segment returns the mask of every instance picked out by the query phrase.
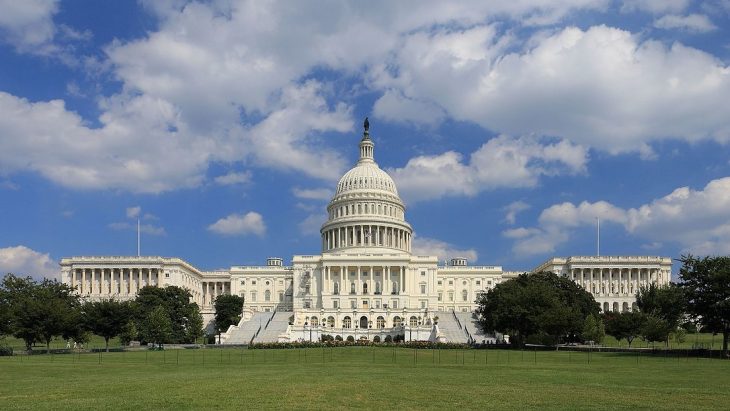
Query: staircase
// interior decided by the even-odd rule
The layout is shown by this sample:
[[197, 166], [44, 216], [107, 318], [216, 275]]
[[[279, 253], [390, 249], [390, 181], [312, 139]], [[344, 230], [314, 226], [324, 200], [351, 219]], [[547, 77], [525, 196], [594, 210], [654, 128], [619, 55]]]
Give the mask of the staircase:
[[253, 342], [257, 343], [278, 342], [279, 335], [287, 332], [290, 318], [294, 312], [276, 311], [262, 328], [260, 332], [254, 337]]
[[247, 321], [241, 321], [236, 329], [231, 330], [229, 337], [222, 342], [225, 344], [242, 344], [246, 345], [250, 343], [253, 337], [259, 332], [259, 328], [263, 329], [267, 322], [271, 317], [271, 313], [263, 312], [258, 312], [253, 314], [253, 317]]
[[461, 325], [472, 338], [472, 343], [478, 344], [487, 343], [495, 343], [497, 339], [497, 335], [484, 333], [480, 328], [476, 319], [471, 312], [455, 312], [454, 314], [458, 319]]
[[457, 321], [456, 317], [454, 316], [453, 312], [444, 312], [446, 311], [434, 313], [439, 317], [438, 324], [440, 336], [442, 338], [449, 343], [468, 343], [469, 341], [467, 335]]

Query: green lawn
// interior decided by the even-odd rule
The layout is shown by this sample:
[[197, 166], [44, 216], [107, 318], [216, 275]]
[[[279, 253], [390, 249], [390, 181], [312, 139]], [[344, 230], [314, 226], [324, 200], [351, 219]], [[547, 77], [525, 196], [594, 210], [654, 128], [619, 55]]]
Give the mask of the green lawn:
[[489, 408], [576, 409], [730, 409], [730, 361], [709, 359], [653, 357], [630, 354], [592, 353], [589, 360], [587, 353], [478, 350], [420, 350], [360, 347], [328, 349], [257, 350], [219, 349], [144, 351], [105, 354], [55, 355], [0, 357], [0, 409], [259, 409], [335, 409], [350, 408], [373, 409], [485, 409]]

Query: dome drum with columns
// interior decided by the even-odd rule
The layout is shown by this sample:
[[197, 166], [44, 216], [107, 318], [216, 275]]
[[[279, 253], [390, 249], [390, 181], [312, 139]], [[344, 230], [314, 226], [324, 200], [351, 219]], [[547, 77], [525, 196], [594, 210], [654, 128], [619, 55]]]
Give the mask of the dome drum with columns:
[[338, 183], [336, 193], [327, 207], [328, 221], [321, 227], [322, 249], [324, 253], [380, 248], [405, 252], [411, 252], [412, 227], [405, 221], [405, 207], [398, 194], [396, 186], [391, 177], [377, 165], [374, 159], [374, 144], [369, 135], [369, 125], [366, 117], [366, 125], [360, 145], [360, 157], [356, 165], [343, 176]]

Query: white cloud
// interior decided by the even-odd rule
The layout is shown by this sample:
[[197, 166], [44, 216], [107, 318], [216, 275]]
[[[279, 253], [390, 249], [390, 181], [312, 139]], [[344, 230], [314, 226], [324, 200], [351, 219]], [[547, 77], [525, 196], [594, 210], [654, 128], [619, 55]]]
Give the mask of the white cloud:
[[30, 276], [36, 279], [42, 279], [43, 277], [51, 279], [59, 279], [60, 270], [57, 262], [52, 259], [48, 253], [42, 253], [31, 249], [25, 246], [20, 245], [14, 247], [0, 248], [0, 276], [11, 272], [17, 276]]
[[126, 210], [126, 214], [127, 218], [131, 218], [134, 219], [139, 217], [140, 216], [141, 208], [140, 206], [135, 206], [133, 207], [128, 207]]
[[596, 224], [596, 217], [600, 217], [602, 223], [613, 223], [624, 227], [627, 233], [647, 240], [646, 249], [655, 249], [658, 244], [669, 242], [679, 244], [685, 252], [697, 254], [730, 254], [730, 177], [710, 181], [702, 190], [693, 190], [688, 187], [682, 187], [665, 196], [636, 208], [622, 209], [604, 201], [592, 203], [583, 202], [576, 206], [571, 203], [556, 204], [544, 210], [540, 215], [538, 227], [513, 229], [504, 231], [503, 236], [515, 240], [513, 251], [520, 255], [543, 254], [554, 252], [556, 247], [568, 240], [572, 230], [585, 226]]
[[33, 51], [37, 52], [41, 49], [48, 48], [54, 36], [55, 31], [53, 16], [58, 10], [58, 0], [0, 0], [0, 33], [1, 39], [11, 44], [20, 51]]
[[291, 190], [295, 197], [303, 199], [315, 200], [328, 201], [333, 197], [333, 190], [324, 188], [314, 189], [304, 189], [296, 187]]
[[686, 30], [686, 31], [702, 33], [708, 32], [718, 29], [706, 15], [698, 14], [691, 14], [686, 16], [676, 15], [665, 15], [658, 19], [654, 23], [654, 27], [658, 28], [671, 30], [672, 29]]
[[215, 177], [214, 180], [215, 183], [221, 185], [227, 185], [248, 184], [251, 180], [253, 174], [249, 171], [244, 172], [233, 172], [223, 175]]
[[623, 4], [621, 9], [623, 12], [642, 11], [648, 12], [654, 14], [658, 14], [668, 12], [680, 12], [685, 10], [689, 4], [691, 0], [623, 0]]
[[457, 249], [454, 245], [435, 239], [420, 237], [414, 235], [412, 243], [412, 255], [438, 256], [439, 261], [447, 261], [452, 258], [462, 257], [467, 259], [472, 263], [477, 261], [478, 255], [475, 249]]
[[226, 217], [220, 219], [214, 223], [208, 226], [208, 230], [223, 235], [241, 235], [254, 234], [262, 237], [266, 231], [266, 227], [262, 215], [252, 211], [245, 214], [232, 214]]
[[428, 34], [418, 32], [405, 36], [402, 47], [394, 51], [388, 61], [372, 72], [374, 86], [386, 91], [400, 90], [411, 99], [435, 103], [454, 119], [472, 121], [488, 129], [511, 135], [560, 136], [583, 146], [596, 148], [610, 153], [637, 152], [650, 155], [650, 143], [665, 139], [679, 139], [690, 142], [711, 139], [721, 142], [730, 142], [730, 106], [724, 103], [730, 92], [730, 68], [711, 54], [676, 43], [669, 46], [654, 40], [643, 41], [629, 32], [604, 26], [595, 26], [586, 30], [570, 27], [554, 32], [541, 32], [523, 44], [480, 25], [458, 32], [443, 29]]
[[443, 119], [445, 114], [442, 109], [431, 102], [427, 102], [419, 101], [403, 96], [401, 92], [392, 90], [387, 90], [375, 103], [373, 110], [374, 115], [381, 119], [399, 122], [407, 122], [432, 126], [439, 124]]
[[505, 216], [504, 221], [509, 224], [515, 224], [517, 214], [523, 211], [530, 209], [530, 205], [523, 201], [520, 200], [513, 202], [503, 208], [503, 211], [505, 211]]
[[414, 201], [460, 195], [472, 196], [484, 190], [506, 187], [531, 187], [537, 184], [539, 177], [563, 174], [577, 174], [585, 172], [588, 152], [582, 147], [571, 144], [564, 140], [544, 144], [536, 139], [527, 137], [516, 138], [503, 135], [492, 139], [471, 154], [468, 162], [464, 161], [461, 154], [451, 151], [436, 156], [421, 156], [410, 159], [404, 167], [388, 171], [396, 182], [401, 196], [407, 201]]

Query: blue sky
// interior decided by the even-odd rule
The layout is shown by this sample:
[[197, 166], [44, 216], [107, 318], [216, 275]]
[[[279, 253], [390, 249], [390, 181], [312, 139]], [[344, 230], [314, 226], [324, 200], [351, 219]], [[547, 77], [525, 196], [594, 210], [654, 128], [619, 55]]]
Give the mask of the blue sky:
[[84, 255], [135, 255], [137, 219], [142, 219], [142, 254], [181, 257], [203, 270], [264, 263], [265, 257], [319, 253], [319, 229], [338, 178], [355, 163], [363, 118], [369, 115], [377, 162], [393, 176], [408, 207], [406, 217], [415, 229], [414, 252], [446, 258], [465, 255], [477, 264], [501, 265], [508, 270], [528, 270], [551, 256], [588, 255], [596, 253], [596, 217], [601, 219], [601, 254], [617, 255], [730, 254], [730, 1], [644, 0], [558, 0], [431, 2], [63, 1], [0, 0], [0, 271], [53, 277], [61, 257]]

